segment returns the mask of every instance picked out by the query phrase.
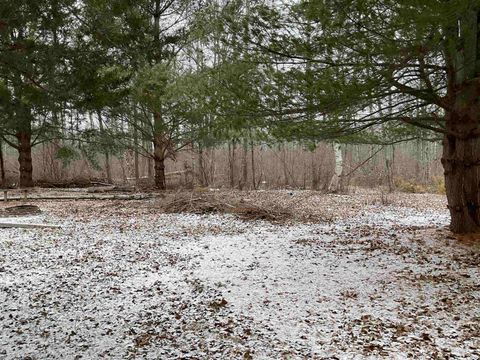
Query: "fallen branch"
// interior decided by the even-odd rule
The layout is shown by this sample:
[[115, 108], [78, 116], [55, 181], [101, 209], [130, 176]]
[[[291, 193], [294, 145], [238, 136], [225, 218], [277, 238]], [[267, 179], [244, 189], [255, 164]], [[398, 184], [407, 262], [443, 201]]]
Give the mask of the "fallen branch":
[[59, 225], [45, 224], [38, 224], [20, 223], [0, 223], [0, 228], [24, 228], [28, 229], [33, 228], [60, 228], [60, 226]]
[[377, 154], [384, 149], [384, 146], [382, 146], [382, 147], [373, 153], [367, 158], [362, 162], [354, 168], [348, 173], [344, 175], [340, 175], [340, 177], [348, 177], [354, 173], [357, 170], [369, 161]]
[[[46, 195], [40, 196], [29, 196], [28, 199], [29, 201], [38, 200], [142, 200], [154, 197], [148, 193], [143, 195], [80, 195], [50, 196]], [[8, 201], [20, 200], [24, 200], [24, 197], [17, 196], [13, 197], [9, 197]], [[0, 198], [0, 201], [5, 201], [5, 199]]]
[[[163, 202], [162, 209], [167, 213], [189, 213], [202, 214], [217, 213], [232, 214], [244, 220], [264, 220], [278, 223], [294, 218], [294, 214], [287, 209], [279, 207], [265, 207], [257, 206], [240, 201], [236, 201], [232, 204], [227, 202], [227, 199], [215, 196], [215, 195], [206, 193], [202, 194], [192, 192], [189, 194], [181, 194], [177, 196], [169, 202]], [[229, 202], [235, 199], [228, 199]]]

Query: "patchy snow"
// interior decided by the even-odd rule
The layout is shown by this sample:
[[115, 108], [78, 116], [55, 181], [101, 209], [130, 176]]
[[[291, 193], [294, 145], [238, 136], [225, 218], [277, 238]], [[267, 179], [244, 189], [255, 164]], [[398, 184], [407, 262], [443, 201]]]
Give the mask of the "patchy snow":
[[265, 222], [242, 222], [229, 215], [158, 214], [154, 210], [140, 212], [125, 205], [121, 208], [102, 207], [66, 215], [52, 210], [33, 220], [63, 225], [60, 229], [0, 229], [0, 358], [71, 359], [83, 358], [210, 359], [304, 359], [432, 358], [480, 359], [480, 248], [459, 244], [444, 228], [448, 222], [447, 211], [394, 206], [365, 205], [355, 215], [329, 223], [276, 225]]

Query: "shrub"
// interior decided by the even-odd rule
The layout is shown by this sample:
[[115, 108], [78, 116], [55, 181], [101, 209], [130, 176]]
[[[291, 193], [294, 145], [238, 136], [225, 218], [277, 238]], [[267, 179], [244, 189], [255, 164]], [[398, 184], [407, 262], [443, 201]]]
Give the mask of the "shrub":
[[397, 190], [401, 192], [414, 193], [423, 193], [428, 192], [428, 190], [427, 186], [419, 184], [411, 180], [408, 180], [400, 178], [396, 178], [395, 181], [395, 186]]
[[396, 189], [401, 192], [412, 193], [427, 193], [446, 194], [445, 187], [444, 178], [440, 176], [436, 176], [432, 178], [432, 182], [428, 185], [420, 184], [412, 180], [408, 180], [401, 178], [396, 178], [395, 183]]
[[433, 177], [432, 181], [433, 185], [433, 192], [434, 192], [438, 194], [446, 194], [445, 183], [444, 177], [440, 176], [435, 176], [437, 177]]

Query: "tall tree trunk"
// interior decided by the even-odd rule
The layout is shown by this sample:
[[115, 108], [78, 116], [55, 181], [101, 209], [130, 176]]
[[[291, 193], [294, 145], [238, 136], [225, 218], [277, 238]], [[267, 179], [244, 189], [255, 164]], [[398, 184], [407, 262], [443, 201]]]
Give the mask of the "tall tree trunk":
[[394, 173], [395, 159], [395, 148], [393, 144], [391, 147], [386, 147], [385, 150], [384, 155], [385, 159], [386, 177], [389, 193], [393, 192], [395, 189]]
[[138, 186], [139, 182], [140, 175], [139, 162], [139, 150], [138, 129], [138, 120], [136, 116], [136, 112], [135, 111], [134, 136], [134, 170], [135, 182]]
[[254, 190], [258, 189], [257, 188], [256, 183], [255, 163], [255, 149], [253, 141], [251, 140], [250, 144], [251, 152], [251, 159], [252, 177], [252, 185]]
[[279, 145], [279, 149], [282, 149], [282, 162], [283, 168], [282, 166], [284, 182], [283, 186], [286, 187], [290, 186], [289, 185], [289, 177], [287, 165], [287, 151], [285, 147], [285, 144], [281, 144], [283, 145]]
[[334, 153], [335, 159], [335, 163], [334, 174], [330, 182], [328, 189], [331, 192], [337, 192], [341, 190], [341, 177], [343, 169], [343, 161], [344, 161], [343, 157], [342, 148], [340, 144], [336, 143], [333, 146]]
[[208, 186], [208, 179], [207, 179], [205, 167], [204, 152], [203, 148], [201, 144], [199, 144], [198, 153], [198, 179], [201, 187], [205, 187]]
[[248, 144], [246, 139], [244, 139], [243, 147], [242, 162], [242, 175], [241, 179], [239, 183], [239, 189], [242, 190], [247, 186], [248, 176], [248, 163], [247, 159], [248, 155]]
[[1, 187], [4, 188], [6, 187], [6, 183], [5, 166], [4, 156], [3, 147], [3, 143], [0, 139], [0, 162], [1, 180]]
[[[149, 180], [153, 179], [153, 165], [152, 167], [153, 158], [149, 156], [150, 157], [145, 157], [145, 164], [147, 171], [147, 176]], [[146, 141], [145, 144], [145, 148], [148, 149], [149, 154], [153, 152], [152, 146], [153, 146], [151, 141]]]
[[480, 90], [478, 86], [480, 65], [480, 38], [478, 28], [480, 20], [480, 12], [477, 6], [470, 6], [460, 13], [455, 24], [445, 29], [446, 38], [447, 88], [448, 109], [445, 115], [445, 133], [443, 141], [443, 148], [442, 163], [444, 168], [446, 192], [451, 219], [450, 228], [454, 233], [463, 233], [480, 232], [480, 195], [479, 191], [480, 181]]
[[480, 137], [477, 135], [480, 130], [480, 121], [473, 122], [472, 116], [477, 117], [479, 116], [469, 111], [468, 117], [452, 114], [447, 114], [447, 129], [451, 132], [443, 138], [443, 150], [442, 163], [444, 168], [446, 193], [448, 202], [448, 206], [451, 216], [450, 229], [456, 233], [471, 233], [480, 231], [480, 195], [479, 191], [480, 179]]
[[164, 165], [165, 158], [155, 157], [154, 161], [155, 169], [155, 187], [160, 190], [166, 190], [165, 168], [165, 163]]
[[26, 131], [18, 131], [16, 136], [18, 143], [18, 149], [19, 155], [18, 159], [19, 163], [20, 179], [20, 187], [23, 188], [29, 187], [33, 187], [33, 174], [32, 155], [31, 136], [30, 132]]
[[153, 152], [154, 168], [155, 172], [154, 173], [155, 187], [160, 190], [166, 190], [165, 167], [165, 157], [167, 150], [168, 145], [168, 141], [163, 131], [163, 122], [162, 115], [160, 111], [156, 111], [153, 115], [154, 121], [154, 134], [153, 145], [154, 147]]
[[135, 150], [134, 153], [134, 165], [135, 179], [135, 183], [138, 184], [139, 182], [140, 175], [139, 162], [139, 155], [137, 150]]
[[[154, 175], [155, 187], [160, 190], [166, 190], [165, 169], [165, 163], [166, 143], [163, 132], [164, 131], [163, 127], [164, 127], [161, 109], [161, 104], [159, 109], [153, 113], [153, 126], [154, 130], [153, 135], [153, 147]], [[162, 45], [160, 41], [160, 27], [161, 5], [161, 0], [154, 0], [154, 9], [153, 16], [154, 34], [153, 32], [154, 39], [153, 46], [158, 48], [159, 53], [161, 53]]]
[[[112, 183], [112, 179], [110, 161], [110, 155], [108, 150], [104, 152], [105, 158], [105, 166], [107, 181], [110, 183]], [[98, 111], [97, 114], [99, 122], [99, 127], [101, 132], [103, 133], [104, 129], [104, 126], [102, 116], [100, 111]]]
[[232, 140], [232, 141], [228, 143], [228, 154], [229, 170], [229, 174], [230, 188], [234, 189], [235, 185], [235, 156], [236, 142]]
[[312, 185], [312, 189], [314, 190], [318, 190], [319, 188], [320, 179], [319, 178], [319, 172], [315, 159], [315, 154], [316, 150], [313, 150], [311, 153], [311, 167]]
[[164, 148], [161, 139], [156, 139], [154, 143], [154, 166], [155, 174], [154, 172], [155, 187], [160, 190], [166, 190], [165, 167], [165, 163]]
[[303, 158], [303, 184], [302, 189], [304, 190], [306, 189], [307, 173], [306, 175], [307, 170], [306, 161], [305, 163], [305, 158]]

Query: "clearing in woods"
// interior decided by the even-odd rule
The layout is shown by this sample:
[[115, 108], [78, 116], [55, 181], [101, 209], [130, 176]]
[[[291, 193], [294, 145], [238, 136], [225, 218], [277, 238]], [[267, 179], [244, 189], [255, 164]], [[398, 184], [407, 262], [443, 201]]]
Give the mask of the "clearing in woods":
[[[12, 218], [2, 212], [2, 222], [45, 223], [61, 226], [57, 228], [0, 228], [0, 358], [80, 358], [243, 359], [402, 358], [431, 359], [478, 359], [480, 352], [480, 247], [475, 239], [460, 239], [452, 236], [446, 227], [449, 221], [445, 197], [431, 194], [392, 194], [385, 198], [378, 193], [362, 191], [352, 195], [326, 195], [309, 191], [175, 193], [139, 200], [36, 200], [43, 213]], [[1, 203], [2, 209], [17, 203]]]

